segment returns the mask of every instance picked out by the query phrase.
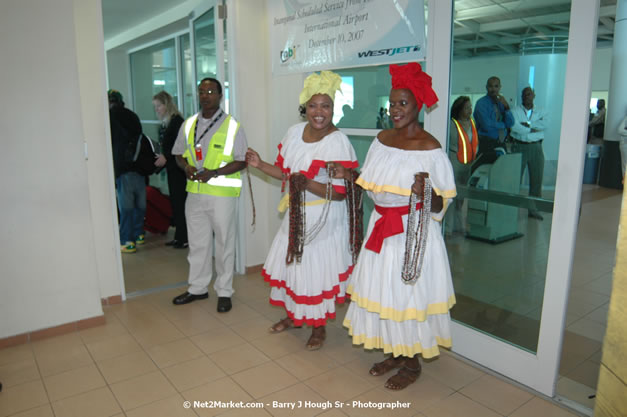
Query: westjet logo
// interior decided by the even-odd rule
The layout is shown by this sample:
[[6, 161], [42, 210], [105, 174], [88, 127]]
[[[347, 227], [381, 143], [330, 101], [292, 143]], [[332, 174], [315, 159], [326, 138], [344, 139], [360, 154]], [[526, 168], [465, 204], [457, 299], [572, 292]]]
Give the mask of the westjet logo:
[[409, 46], [393, 48], [374, 50], [370, 50], [363, 52], [358, 52], [358, 58], [363, 58], [381, 56], [387, 55], [392, 57], [393, 55], [407, 53], [420, 51], [420, 45], [414, 45], [413, 46]]

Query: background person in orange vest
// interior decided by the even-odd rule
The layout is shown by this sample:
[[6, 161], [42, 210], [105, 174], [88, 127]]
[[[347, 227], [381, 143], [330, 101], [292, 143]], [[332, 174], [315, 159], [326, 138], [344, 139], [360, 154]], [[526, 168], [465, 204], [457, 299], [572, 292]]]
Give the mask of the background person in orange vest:
[[[476, 158], [479, 140], [475, 123], [471, 116], [472, 114], [472, 105], [469, 96], [460, 96], [454, 102], [451, 108], [451, 122], [449, 130], [449, 146], [448, 154], [453, 168], [456, 184], [465, 186], [471, 174], [471, 164]], [[450, 210], [448, 215], [447, 232], [465, 232], [465, 228], [463, 218], [463, 199], [457, 198], [455, 202], [454, 210]]]
[[[512, 153], [521, 153], [522, 158], [521, 171], [521, 180], [527, 167], [529, 171], [529, 195], [535, 197], [541, 197], [543, 174], [545, 160], [542, 145], [544, 137], [544, 131], [546, 128], [547, 116], [546, 112], [534, 106], [535, 93], [531, 87], [525, 87], [522, 91], [522, 104], [518, 104], [512, 111], [515, 121], [514, 125], [512, 126], [510, 134], [513, 139]], [[542, 216], [535, 208], [531, 208], [528, 213], [529, 217], [540, 220], [544, 220]]]

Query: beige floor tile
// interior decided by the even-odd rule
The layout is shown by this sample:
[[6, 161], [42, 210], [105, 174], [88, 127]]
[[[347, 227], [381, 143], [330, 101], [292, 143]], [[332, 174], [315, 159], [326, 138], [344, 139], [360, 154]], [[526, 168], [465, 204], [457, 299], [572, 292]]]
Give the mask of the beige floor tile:
[[148, 328], [144, 330], [134, 332], [133, 334], [136, 339], [143, 348], [147, 349], [153, 346], [164, 344], [170, 342], [184, 338], [186, 336], [180, 331], [170, 322], [165, 322]]
[[478, 379], [485, 373], [447, 354], [444, 354], [435, 360], [422, 363], [422, 372], [436, 380], [446, 385], [454, 390], [458, 390]]
[[137, 342], [131, 335], [127, 333], [92, 342], [86, 343], [88, 349], [95, 361], [100, 361], [120, 356], [141, 350], [141, 346]]
[[231, 329], [243, 338], [248, 341], [254, 340], [259, 338], [264, 337], [271, 333], [267, 330], [275, 323], [265, 317], [257, 315], [257, 317], [231, 326]]
[[46, 406], [39, 407], [26, 411], [14, 414], [10, 417], [55, 417], [50, 405], [44, 405]]
[[120, 382], [110, 385], [110, 387], [125, 412], [144, 405], [175, 395], [176, 391], [166, 378], [160, 372], [156, 371], [151, 373]]
[[35, 349], [35, 355], [40, 372], [42, 376], [49, 376], [92, 364], [94, 362], [86, 347], [82, 343], [78, 345], [49, 345], [44, 349], [41, 348]]
[[305, 351], [293, 353], [282, 357], [275, 362], [302, 381], [321, 374], [328, 371], [341, 366], [339, 362], [336, 361], [330, 356], [325, 353], [324, 349], [316, 351]]
[[233, 409], [224, 413], [219, 415], [222, 417], [270, 417], [271, 415], [263, 408], [255, 408], [253, 409]]
[[111, 384], [153, 372], [158, 369], [150, 357], [143, 351], [139, 351], [124, 355], [119, 357], [113, 358], [98, 362], [97, 365], [107, 382]]
[[26, 361], [34, 359], [34, 356], [31, 344], [24, 344], [16, 346], [0, 349], [0, 366], [11, 364], [18, 362]]
[[19, 412], [29, 410], [36, 407], [48, 404], [49, 400], [43, 384], [41, 380], [37, 380], [15, 386], [4, 388], [0, 398], [0, 417], [9, 416]]
[[31, 381], [40, 379], [39, 371], [35, 360], [31, 357], [30, 359], [18, 361], [0, 366], [0, 375], [1, 381], [4, 387], [8, 387]]
[[109, 314], [113, 318], [106, 317], [107, 322], [103, 325], [79, 331], [79, 334], [85, 344], [91, 343], [128, 334], [128, 331], [115, 316], [114, 314]]
[[347, 416], [347, 414], [337, 409], [334, 409], [330, 410], [318, 415], [320, 417], [340, 417]]
[[266, 355], [273, 359], [276, 359], [292, 353], [305, 351], [304, 342], [293, 333], [295, 332], [286, 331], [281, 333], [268, 335], [251, 341], [250, 343]]
[[275, 417], [286, 417], [290, 416], [301, 417], [315, 416], [321, 413], [321, 408], [311, 405], [316, 404], [325, 403], [326, 401], [314, 391], [304, 384], [300, 383], [273, 393], [260, 399], [266, 404], [266, 410]]
[[375, 382], [378, 389], [384, 391], [397, 401], [410, 403], [413, 410], [421, 410], [425, 409], [436, 402], [453, 394], [454, 392], [451, 388], [433, 379], [426, 375], [422, 374], [417, 381], [401, 391], [392, 391], [383, 387], [388, 377], [395, 374], [390, 372], [390, 375], [386, 375], [378, 377], [372, 377]]
[[204, 353], [199, 349], [188, 339], [182, 339], [161, 345], [154, 346], [147, 350], [148, 353], [155, 363], [161, 368], [163, 368], [204, 356]]
[[183, 398], [180, 394], [176, 394], [176, 395], [136, 408], [126, 413], [127, 417], [191, 417], [196, 415], [191, 408], [185, 408], [183, 404], [185, 400]]
[[191, 338], [192, 342], [205, 353], [208, 354], [229, 348], [244, 344], [246, 341], [226, 326], [225, 327], [217, 328], [211, 331], [196, 335]]
[[232, 379], [254, 398], [260, 398], [274, 392], [285, 388], [298, 382], [296, 378], [272, 361], [253, 368], [241, 372], [236, 374], [232, 375]]
[[185, 362], [166, 368], [162, 369], [162, 371], [179, 392], [185, 391], [190, 389], [210, 382], [222, 378], [227, 375], [212, 361], [204, 356], [197, 359]]
[[375, 382], [358, 376], [342, 366], [312, 378], [303, 382], [308, 386], [314, 390], [324, 398], [331, 401], [344, 401], [357, 396], [376, 387]]
[[[225, 403], [230, 401], [239, 402], [239, 401], [248, 402], [253, 401], [252, 397], [230, 378], [226, 377], [180, 393], [185, 399], [193, 403], [194, 401], [205, 402], [213, 402], [220, 401]], [[226, 409], [218, 407], [210, 408], [198, 408], [194, 407], [194, 411], [201, 417], [209, 417], [224, 413]]]
[[44, 381], [50, 400], [55, 401], [99, 388], [105, 386], [106, 383], [95, 364], [92, 364], [88, 366], [75, 369], [62, 373], [46, 377], [44, 377]]
[[458, 393], [454, 393], [454, 394], [435, 403], [426, 409], [421, 411], [426, 417], [501, 417], [501, 415], [480, 404], [473, 401], [467, 397]]
[[81, 417], [85, 416], [94, 417], [109, 417], [122, 411], [112, 393], [107, 386], [98, 389], [74, 396], [57, 401], [53, 403], [54, 412], [56, 417]]
[[460, 393], [481, 404], [504, 415], [509, 414], [531, 399], [533, 395], [491, 375], [486, 374], [477, 380], [472, 382], [461, 390]]
[[231, 375], [270, 361], [270, 359], [260, 351], [248, 343], [246, 343], [232, 348], [228, 348], [208, 355], [210, 359], [222, 369], [226, 374]]
[[526, 403], [510, 415], [510, 417], [538, 417], [542, 416], [553, 417], [576, 417], [577, 415], [549, 402], [534, 396], [532, 400]]
[[181, 332], [187, 336], [191, 336], [196, 335], [220, 328], [224, 328], [224, 324], [215, 317], [205, 312], [206, 317], [194, 317], [190, 319], [173, 319], [172, 322]]
[[[407, 417], [413, 416], [417, 410], [413, 408], [412, 402], [403, 402], [399, 405], [396, 398], [391, 395], [391, 391], [384, 391], [377, 388], [361, 394], [344, 402], [344, 407], [341, 409], [350, 416], [361, 417], [388, 415], [392, 416]], [[392, 408], [383, 404], [394, 404], [398, 407]]]
[[[259, 317], [259, 313], [247, 305], [243, 303], [237, 303], [233, 300], [233, 306], [232, 310], [227, 313], [217, 315], [218, 319], [225, 324], [230, 326], [239, 323], [241, 323], [250, 319], [257, 318]], [[216, 305], [217, 307], [217, 300]]]

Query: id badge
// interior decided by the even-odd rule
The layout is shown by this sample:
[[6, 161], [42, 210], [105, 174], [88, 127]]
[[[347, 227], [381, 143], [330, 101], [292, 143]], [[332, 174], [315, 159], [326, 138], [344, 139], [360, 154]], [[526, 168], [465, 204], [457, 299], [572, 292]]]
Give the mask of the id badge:
[[195, 147], [195, 154], [196, 160], [200, 162], [203, 158], [202, 153], [202, 148], [200, 144], [197, 144]]

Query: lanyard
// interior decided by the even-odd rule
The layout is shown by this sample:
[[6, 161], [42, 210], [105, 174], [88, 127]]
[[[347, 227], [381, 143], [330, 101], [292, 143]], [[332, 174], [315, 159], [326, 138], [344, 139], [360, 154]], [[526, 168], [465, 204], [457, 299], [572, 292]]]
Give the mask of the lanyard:
[[198, 121], [194, 126], [194, 139], [195, 145], [199, 145], [200, 141], [204, 136], [216, 123], [221, 117], [223, 113], [221, 109], [220, 112], [213, 120], [209, 125], [199, 137], [198, 138], [197, 133]]

